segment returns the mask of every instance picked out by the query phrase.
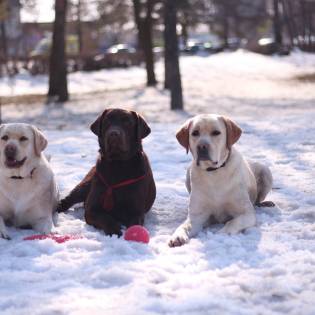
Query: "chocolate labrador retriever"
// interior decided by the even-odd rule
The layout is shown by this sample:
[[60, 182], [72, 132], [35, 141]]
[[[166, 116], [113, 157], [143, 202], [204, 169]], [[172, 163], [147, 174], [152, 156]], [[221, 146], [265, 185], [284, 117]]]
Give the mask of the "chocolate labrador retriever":
[[143, 225], [145, 213], [149, 211], [152, 206], [156, 196], [156, 189], [149, 161], [142, 147], [142, 139], [149, 135], [151, 131], [144, 119], [137, 112], [120, 109], [106, 109], [91, 126], [91, 131], [98, 136], [100, 154], [96, 163], [81, 182], [72, 190], [68, 196], [60, 201], [57, 211], [62, 212], [66, 211], [73, 205], [80, 202], [84, 202], [86, 223], [102, 230], [108, 235], [116, 234], [121, 235], [122, 226], [128, 227], [137, 224]]

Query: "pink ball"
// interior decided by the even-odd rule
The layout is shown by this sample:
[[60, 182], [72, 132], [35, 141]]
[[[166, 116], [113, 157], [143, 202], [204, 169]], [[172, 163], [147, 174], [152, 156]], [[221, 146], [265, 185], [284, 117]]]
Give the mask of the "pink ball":
[[140, 242], [145, 243], [149, 243], [150, 237], [149, 233], [147, 229], [140, 225], [135, 225], [130, 227], [125, 231], [124, 238], [125, 240], [130, 241]]

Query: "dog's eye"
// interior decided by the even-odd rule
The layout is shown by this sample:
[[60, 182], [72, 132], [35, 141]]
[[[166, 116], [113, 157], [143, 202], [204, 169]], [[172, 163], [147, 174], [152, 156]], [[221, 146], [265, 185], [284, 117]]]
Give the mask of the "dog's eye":
[[5, 141], [6, 141], [10, 138], [6, 135], [4, 135], [1, 139]]
[[217, 136], [221, 134], [221, 132], [217, 130], [214, 131], [210, 134], [213, 136]]
[[22, 141], [26, 141], [29, 139], [27, 137], [23, 136], [21, 137], [20, 137], [19, 141], [24, 142]]
[[196, 136], [195, 137], [200, 135], [199, 131], [197, 130], [195, 130], [192, 132], [192, 136]]

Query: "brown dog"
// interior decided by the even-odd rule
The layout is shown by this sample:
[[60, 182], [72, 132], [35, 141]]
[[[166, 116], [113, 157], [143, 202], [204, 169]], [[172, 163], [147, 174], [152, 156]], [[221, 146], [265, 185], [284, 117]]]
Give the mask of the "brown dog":
[[100, 150], [100, 154], [96, 164], [89, 172], [83, 180], [73, 189], [67, 197], [60, 201], [57, 211], [64, 212], [76, 203], [84, 202], [85, 214], [86, 223], [103, 230], [108, 235], [116, 234], [121, 235], [122, 225], [127, 227], [137, 224], [143, 225], [145, 213], [149, 211], [152, 206], [156, 196], [156, 189], [150, 165], [147, 157], [142, 148], [142, 139], [149, 135], [151, 131], [144, 119], [137, 112], [118, 109], [108, 109], [103, 112], [91, 126], [92, 132], [98, 136]]

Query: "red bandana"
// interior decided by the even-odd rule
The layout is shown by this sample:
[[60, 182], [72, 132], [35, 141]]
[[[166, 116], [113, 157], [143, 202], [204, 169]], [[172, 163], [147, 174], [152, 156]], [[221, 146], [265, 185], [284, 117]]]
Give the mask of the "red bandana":
[[113, 195], [113, 189], [114, 189], [130, 185], [139, 181], [145, 178], [146, 175], [141, 176], [137, 178], [125, 180], [125, 181], [113, 185], [109, 185], [103, 176], [103, 175], [98, 172], [96, 172], [96, 174], [106, 188], [105, 192], [102, 194], [101, 199], [101, 203], [104, 209], [108, 211], [112, 210], [114, 206]]

